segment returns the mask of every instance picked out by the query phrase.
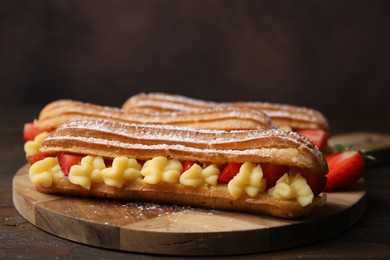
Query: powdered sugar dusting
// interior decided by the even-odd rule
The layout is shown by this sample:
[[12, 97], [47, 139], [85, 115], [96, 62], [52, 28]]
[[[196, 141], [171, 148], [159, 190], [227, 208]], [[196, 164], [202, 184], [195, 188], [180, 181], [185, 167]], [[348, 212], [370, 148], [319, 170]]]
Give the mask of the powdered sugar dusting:
[[221, 106], [235, 106], [242, 107], [244, 106], [259, 110], [263, 112], [273, 119], [278, 118], [292, 119], [295, 120], [304, 121], [327, 125], [325, 117], [318, 111], [310, 108], [284, 104], [263, 102], [224, 102], [220, 103], [195, 99], [183, 96], [160, 93], [152, 93], [146, 94], [142, 93], [131, 98], [127, 101], [127, 105], [138, 107], [146, 107], [177, 111], [196, 111], [200, 109]]
[[187, 127], [163, 125], [139, 124], [130, 124], [99, 120], [79, 120], [66, 123], [57, 129], [74, 128], [88, 130], [93, 130], [101, 132], [112, 133], [125, 137], [133, 139], [142, 139], [160, 141], [163, 145], [165, 141], [183, 143], [192, 143], [212, 145], [236, 142], [241, 142], [265, 138], [282, 136], [286, 139], [297, 144], [299, 143], [299, 136], [293, 132], [290, 132], [279, 129], [259, 130], [235, 130], [231, 131], [199, 129]]
[[[140, 152], [144, 157], [151, 156], [180, 156], [193, 159], [197, 158], [211, 162], [221, 162], [221, 158], [237, 160], [243, 162], [249, 159], [254, 161], [261, 158], [270, 158], [270, 153], [274, 157], [272, 160], [290, 161], [291, 165], [298, 162], [298, 150], [308, 150], [315, 155], [319, 164], [323, 164], [323, 158], [321, 152], [307, 139], [293, 132], [278, 129], [237, 131], [209, 130], [204, 130], [185, 127], [154, 125], [129, 124], [100, 120], [80, 120], [66, 123], [50, 134], [42, 144], [42, 152], [60, 151], [58, 149], [65, 149], [69, 152], [86, 151], [86, 149], [92, 154], [112, 157], [121, 156], [138, 157]], [[89, 143], [100, 146], [100, 148], [89, 150], [84, 146]], [[301, 156], [299, 160], [309, 161]], [[56, 149], [56, 142], [60, 143]], [[65, 147], [66, 143], [70, 147]]]
[[89, 119], [112, 120], [120, 122], [150, 124], [186, 125], [193, 124], [206, 124], [207, 129], [209, 127], [207, 124], [221, 125], [228, 120], [236, 120], [226, 128], [230, 129], [235, 127], [239, 128], [248, 128], [247, 123], [250, 122], [249, 128], [271, 128], [271, 122], [268, 116], [261, 112], [253, 109], [233, 107], [215, 107], [198, 110], [193, 112], [181, 111], [169, 112], [165, 110], [157, 112], [155, 111], [152, 112], [138, 109], [129, 111], [113, 107], [108, 107], [68, 100], [59, 100], [51, 103], [44, 108], [41, 113], [36, 123], [40, 125], [44, 128], [55, 128], [62, 123], [80, 119]]
[[[121, 148], [125, 149], [148, 150], [165, 150], [180, 151], [184, 151], [192, 153], [199, 153], [219, 155], [256, 155], [260, 157], [268, 157], [267, 149], [263, 148], [254, 149], [238, 150], [233, 150], [227, 149], [223, 150], [213, 149], [205, 149], [193, 147], [177, 144], [165, 144], [147, 145], [143, 144], [122, 142], [91, 137], [62, 136], [61, 139], [71, 141], [69, 140], [83, 141], [81, 142], [92, 143], [107, 146]], [[47, 138], [47, 140], [54, 140], [58, 138]], [[268, 149], [273, 149], [272, 147]]]

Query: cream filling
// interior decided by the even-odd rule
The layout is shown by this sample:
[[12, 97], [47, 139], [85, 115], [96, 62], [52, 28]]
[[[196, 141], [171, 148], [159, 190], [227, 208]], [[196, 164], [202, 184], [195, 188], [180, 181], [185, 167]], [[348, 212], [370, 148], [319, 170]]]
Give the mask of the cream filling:
[[[112, 165], [107, 168], [102, 157], [88, 155], [83, 158], [78, 166], [73, 164], [67, 177], [70, 182], [83, 188], [89, 190], [93, 183], [102, 183], [117, 188], [121, 188], [125, 185], [130, 184], [135, 180], [141, 181], [147, 184], [156, 185], [160, 183], [179, 184], [187, 186], [197, 187], [205, 184], [213, 186], [226, 184], [218, 184], [218, 178], [220, 174], [219, 168], [214, 164], [209, 165], [204, 168], [197, 164], [182, 173], [182, 165], [180, 161], [163, 157], [156, 157], [145, 162], [143, 166], [138, 163], [136, 159], [124, 157], [118, 157], [114, 159]], [[238, 174], [227, 184], [227, 189], [232, 199], [237, 199], [245, 195], [254, 198], [260, 193], [264, 192], [266, 188], [266, 181], [263, 177], [263, 172], [260, 164], [246, 162], [241, 167]], [[290, 177], [286, 172], [277, 182], [275, 186], [266, 192], [274, 198], [280, 200], [295, 200], [303, 207], [309, 205], [313, 200], [314, 196], [309, 186], [304, 178], [299, 174]], [[50, 187], [56, 178], [66, 178], [62, 172], [57, 157], [48, 157], [33, 164], [29, 170], [29, 176], [31, 181], [35, 184], [41, 185], [45, 187]]]
[[39, 153], [39, 150], [44, 139], [47, 137], [48, 133], [49, 132], [42, 132], [35, 137], [34, 140], [29, 141], [25, 142], [24, 147], [24, 149], [26, 156], [31, 156]]

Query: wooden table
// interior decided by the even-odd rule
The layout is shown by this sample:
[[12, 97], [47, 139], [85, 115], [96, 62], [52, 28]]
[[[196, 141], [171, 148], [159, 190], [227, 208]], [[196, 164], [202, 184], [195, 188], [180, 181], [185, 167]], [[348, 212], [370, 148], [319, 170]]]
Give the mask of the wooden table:
[[[0, 185], [0, 258], [8, 259], [13, 258], [29, 258], [42, 259], [47, 258], [74, 259], [80, 257], [91, 259], [122, 259], [127, 256], [137, 259], [154, 259], [160, 256], [123, 252], [103, 249], [76, 243], [47, 233], [31, 224], [18, 214], [12, 202], [12, 178], [17, 171], [25, 162], [23, 149], [22, 132], [23, 124], [37, 116], [40, 108], [24, 107], [0, 107], [0, 115], [3, 120], [0, 129], [0, 174], [1, 178]], [[264, 259], [328, 258], [332, 259], [383, 258], [390, 258], [390, 164], [389, 153], [381, 155], [382, 164], [368, 169], [365, 176], [367, 191], [367, 207], [364, 215], [356, 224], [347, 230], [330, 238], [311, 244], [295, 248], [253, 255], [234, 256], [230, 258], [251, 258], [256, 259], [260, 256]], [[349, 118], [348, 124], [340, 124], [341, 120], [335, 119], [331, 121], [333, 133], [341, 133], [349, 131], [379, 132], [390, 134], [389, 125], [388, 118], [375, 118], [369, 117], [369, 124], [361, 125], [357, 122], [365, 121], [360, 118]], [[346, 125], [355, 127], [348, 129]]]

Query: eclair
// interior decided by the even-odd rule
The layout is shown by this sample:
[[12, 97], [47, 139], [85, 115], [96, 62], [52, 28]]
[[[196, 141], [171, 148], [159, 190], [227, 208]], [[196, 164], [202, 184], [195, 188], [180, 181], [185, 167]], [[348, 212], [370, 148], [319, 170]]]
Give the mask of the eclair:
[[34, 121], [34, 125], [41, 129], [53, 129], [57, 127], [62, 123], [79, 119], [103, 119], [129, 123], [154, 124], [180, 125], [198, 128], [230, 130], [237, 129], [244, 129], [267, 128], [271, 127], [270, 119], [264, 113], [248, 108], [220, 107], [209, 108], [196, 111], [188, 111], [170, 112], [164, 111], [151, 113], [139, 110], [125, 110], [113, 107], [103, 106], [71, 100], [57, 100], [46, 105], [41, 111], [38, 119]]
[[76, 195], [183, 205], [221, 210], [227, 210], [269, 215], [284, 218], [295, 218], [308, 215], [317, 207], [323, 205], [326, 197], [322, 193], [326, 180], [327, 165], [320, 150], [308, 139], [293, 132], [276, 129], [234, 130], [230, 131], [220, 130], [200, 129], [178, 126], [128, 123], [104, 120], [78, 120], [64, 123], [42, 140], [39, 146], [39, 152], [42, 156], [32, 164], [29, 170], [29, 177], [40, 192], [67, 195]]
[[218, 107], [230, 107], [254, 109], [265, 113], [271, 120], [273, 125], [277, 126], [278, 128], [295, 131], [315, 141], [315, 144], [321, 148], [325, 146], [329, 137], [329, 126], [327, 120], [322, 113], [317, 110], [306, 107], [286, 104], [263, 102], [221, 102], [221, 103], [196, 99], [179, 95], [163, 93], [140, 93], [129, 98], [122, 106], [123, 109], [132, 111], [136, 110], [149, 111], [190, 111], [194, 112], [200, 110]]

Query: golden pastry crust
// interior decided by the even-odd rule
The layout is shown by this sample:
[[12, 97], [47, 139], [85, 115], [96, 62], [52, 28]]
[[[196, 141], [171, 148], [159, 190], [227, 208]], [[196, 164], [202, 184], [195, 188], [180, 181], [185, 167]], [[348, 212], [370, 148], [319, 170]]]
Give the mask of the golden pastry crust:
[[208, 130], [174, 126], [130, 124], [103, 120], [79, 120], [65, 123], [59, 127], [44, 140], [40, 149], [41, 153], [50, 153], [67, 152], [79, 154], [88, 154], [114, 158], [120, 156], [141, 159], [147, 159], [159, 156], [163, 156], [183, 160], [189, 160], [221, 164], [229, 162], [239, 162], [270, 163], [308, 169], [313, 172], [323, 174], [327, 173], [327, 165], [321, 152], [308, 139], [293, 132], [276, 129], [262, 129], [239, 131]]
[[242, 129], [250, 129], [263, 128], [267, 129], [271, 127], [271, 120], [263, 113], [251, 108], [218, 107], [189, 112], [190, 111], [174, 112], [152, 112], [137, 110], [130, 110], [128, 111], [117, 108], [86, 103], [70, 100], [58, 100], [49, 104], [43, 108], [38, 119], [33, 122], [39, 129], [55, 129], [61, 124], [65, 122], [82, 119], [103, 119], [129, 123], [156, 124], [162, 124], [184, 126], [207, 129], [221, 129], [225, 130]]
[[306, 107], [282, 104], [263, 102], [230, 102], [220, 103], [200, 100], [172, 94], [160, 93], [141, 93], [131, 97], [123, 104], [122, 108], [126, 110], [133, 110], [164, 111], [195, 111], [220, 106], [247, 108], [255, 109], [264, 113], [271, 118], [273, 124], [279, 127], [289, 126], [293, 129], [320, 129], [328, 131], [329, 129], [328, 123], [323, 114], [316, 110]]

